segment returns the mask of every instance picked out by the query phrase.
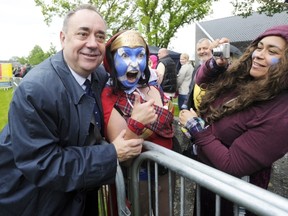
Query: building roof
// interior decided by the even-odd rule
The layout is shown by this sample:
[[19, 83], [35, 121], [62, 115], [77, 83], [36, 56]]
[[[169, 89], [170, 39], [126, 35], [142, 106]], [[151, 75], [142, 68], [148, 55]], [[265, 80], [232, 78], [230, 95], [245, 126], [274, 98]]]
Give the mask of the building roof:
[[272, 16], [268, 16], [264, 14], [259, 14], [255, 11], [250, 17], [244, 18], [241, 16], [234, 16], [217, 19], [209, 21], [199, 22], [197, 25], [200, 27], [214, 39], [219, 38], [226, 37], [230, 39], [230, 42], [237, 42], [250, 41], [257, 37], [260, 34], [270, 27], [279, 25], [288, 24], [288, 16], [287, 12], [277, 13]]

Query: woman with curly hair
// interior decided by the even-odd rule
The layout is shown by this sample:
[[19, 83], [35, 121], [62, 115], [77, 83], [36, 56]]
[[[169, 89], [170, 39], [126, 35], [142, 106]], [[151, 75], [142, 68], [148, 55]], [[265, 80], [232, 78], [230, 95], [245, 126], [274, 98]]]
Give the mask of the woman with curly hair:
[[[201, 97], [199, 112], [188, 110], [182, 110], [179, 115], [179, 122], [186, 126], [192, 137], [194, 144], [194, 152], [202, 162], [234, 176], [239, 177], [248, 176], [249, 182], [262, 188], [267, 189], [270, 178], [272, 164], [288, 152], [288, 135], [287, 131], [288, 125], [288, 25], [283, 25], [270, 28], [252, 42], [240, 58], [228, 67], [228, 60], [220, 57], [212, 58], [202, 65], [195, 81], [205, 90], [205, 95]], [[201, 215], [212, 215], [215, 210], [212, 193], [202, 188], [201, 193]], [[233, 215], [233, 204], [222, 198], [221, 215]], [[226, 38], [214, 41], [215, 45], [229, 42]], [[254, 215], [249, 212], [245, 215]]]

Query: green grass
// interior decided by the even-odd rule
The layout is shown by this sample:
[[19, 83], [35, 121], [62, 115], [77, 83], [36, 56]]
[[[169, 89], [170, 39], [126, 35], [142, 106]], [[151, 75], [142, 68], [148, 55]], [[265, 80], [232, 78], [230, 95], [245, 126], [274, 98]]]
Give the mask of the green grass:
[[7, 123], [8, 121], [8, 111], [9, 107], [12, 97], [13, 93], [13, 89], [11, 88], [8, 90], [6, 90], [0, 89], [0, 131], [2, 130]]

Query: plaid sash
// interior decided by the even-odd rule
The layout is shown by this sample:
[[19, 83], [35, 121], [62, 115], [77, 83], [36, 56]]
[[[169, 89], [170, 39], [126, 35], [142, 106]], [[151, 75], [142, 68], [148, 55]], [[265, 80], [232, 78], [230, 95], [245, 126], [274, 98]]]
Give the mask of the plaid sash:
[[[172, 128], [173, 118], [173, 114], [165, 108], [154, 105], [155, 111], [158, 116], [157, 120], [153, 123], [146, 125], [146, 127], [154, 132], [159, 135], [166, 138], [172, 138], [174, 135], [173, 126]], [[135, 101], [135, 97], [134, 94], [127, 94], [124, 92], [119, 94], [116, 102], [114, 106], [119, 112], [119, 108], [120, 109], [126, 121], [131, 115], [133, 109], [134, 108], [130, 106], [129, 100], [133, 105]], [[146, 102], [144, 99], [140, 98], [141, 102]]]

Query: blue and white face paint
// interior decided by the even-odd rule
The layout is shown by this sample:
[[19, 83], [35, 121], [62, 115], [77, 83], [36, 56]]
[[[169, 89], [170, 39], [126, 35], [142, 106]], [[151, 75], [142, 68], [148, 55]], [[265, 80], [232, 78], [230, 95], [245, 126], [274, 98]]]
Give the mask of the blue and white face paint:
[[278, 60], [280, 59], [276, 57], [272, 57], [271, 60], [271, 65], [270, 63], [271, 66], [276, 64], [279, 63], [280, 60]]
[[[271, 57], [271, 58], [267, 60], [268, 65], [270, 65], [271, 66], [276, 64], [279, 63], [280, 60], [279, 57]], [[257, 54], [255, 53], [258, 51], [255, 50], [252, 54], [252, 58], [254, 59], [255, 58]]]
[[129, 89], [133, 89], [136, 87], [141, 76], [144, 78], [144, 71], [146, 67], [146, 51], [144, 47], [140, 47], [132, 48], [124, 46], [117, 49], [114, 55], [114, 58], [115, 68], [117, 72], [117, 78], [123, 85]]

